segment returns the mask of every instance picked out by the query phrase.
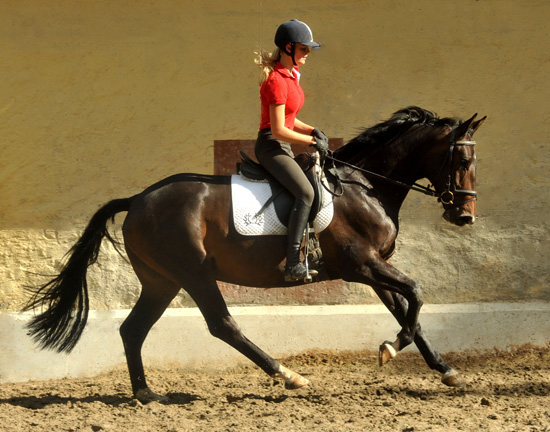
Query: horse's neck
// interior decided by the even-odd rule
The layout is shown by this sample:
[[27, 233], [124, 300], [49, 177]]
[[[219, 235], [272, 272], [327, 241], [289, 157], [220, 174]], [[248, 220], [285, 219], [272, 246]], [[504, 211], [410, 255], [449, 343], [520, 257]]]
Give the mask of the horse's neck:
[[[358, 169], [351, 168], [347, 166], [341, 167], [340, 174], [341, 178], [354, 183], [359, 184], [368, 189], [373, 189], [375, 195], [382, 204], [388, 214], [396, 220], [400, 209], [410, 190], [405, 185], [410, 186], [422, 177], [420, 166], [423, 156], [419, 143], [410, 143], [406, 145], [395, 144], [384, 147], [380, 147], [372, 153], [353, 163]], [[399, 182], [404, 185], [396, 185], [391, 180]], [[369, 171], [378, 175], [370, 175]]]
[[384, 177], [410, 185], [417, 181], [421, 177], [420, 168], [420, 164], [423, 156], [419, 150], [421, 143], [409, 143], [400, 145], [398, 143], [385, 147], [380, 147], [371, 154], [366, 156], [356, 164], [359, 168], [373, 172]]

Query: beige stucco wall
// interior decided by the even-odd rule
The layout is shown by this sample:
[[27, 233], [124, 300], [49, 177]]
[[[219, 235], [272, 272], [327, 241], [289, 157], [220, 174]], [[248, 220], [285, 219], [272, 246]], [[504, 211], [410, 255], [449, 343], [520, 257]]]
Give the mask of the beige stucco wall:
[[[422, 284], [430, 303], [550, 299], [549, 275], [550, 239], [548, 218], [550, 91], [549, 31], [550, 2], [525, 0], [463, 0], [277, 1], [75, 1], [7, 0], [0, 3], [0, 310], [19, 310], [25, 299], [23, 287], [43, 280], [38, 274], [55, 274], [61, 259], [95, 210], [110, 198], [129, 196], [169, 174], [188, 171], [213, 173], [213, 139], [253, 139], [258, 121], [258, 74], [252, 62], [253, 52], [261, 46], [270, 49], [276, 25], [295, 16], [309, 23], [324, 48], [312, 54], [302, 72], [307, 100], [300, 118], [321, 128], [331, 136], [351, 138], [359, 127], [372, 125], [404, 106], [415, 104], [447, 116], [470, 117], [475, 111], [490, 118], [475, 137], [478, 143], [479, 221], [474, 227], [458, 229], [442, 221], [439, 204], [426, 197], [411, 194], [402, 213], [402, 230], [394, 263]], [[107, 247], [104, 256], [89, 276], [93, 309], [129, 307], [140, 292], [130, 267]], [[354, 285], [343, 302], [373, 302], [368, 289]], [[173, 305], [190, 304], [183, 295]]]

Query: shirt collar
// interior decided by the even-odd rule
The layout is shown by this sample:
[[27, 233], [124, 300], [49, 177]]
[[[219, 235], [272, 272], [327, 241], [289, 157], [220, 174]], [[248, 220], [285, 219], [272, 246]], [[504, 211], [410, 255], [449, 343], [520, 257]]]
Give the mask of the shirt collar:
[[277, 62], [274, 69], [284, 76], [299, 80], [300, 79], [300, 75], [299, 68], [300, 67], [296, 66], [293, 68], [293, 73], [291, 73], [279, 62]]

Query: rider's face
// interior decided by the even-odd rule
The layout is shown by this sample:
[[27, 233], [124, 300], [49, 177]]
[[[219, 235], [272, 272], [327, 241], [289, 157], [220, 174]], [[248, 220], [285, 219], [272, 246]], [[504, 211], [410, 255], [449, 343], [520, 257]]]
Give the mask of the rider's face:
[[295, 61], [298, 66], [305, 64], [308, 55], [311, 51], [311, 48], [305, 45], [296, 42], [295, 47], [295, 52], [294, 57]]

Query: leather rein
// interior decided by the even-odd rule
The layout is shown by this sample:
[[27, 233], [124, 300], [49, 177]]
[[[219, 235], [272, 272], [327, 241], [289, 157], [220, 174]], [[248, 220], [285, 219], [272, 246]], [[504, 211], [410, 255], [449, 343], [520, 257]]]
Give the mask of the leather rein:
[[[457, 189], [452, 174], [452, 166], [455, 146], [475, 146], [476, 142], [472, 140], [461, 140], [455, 141], [456, 128], [453, 128], [450, 134], [450, 139], [449, 152], [445, 160], [448, 161], [449, 172], [446, 184], [446, 188], [440, 195], [432, 185], [424, 186], [415, 182], [411, 185], [398, 181], [366, 169], [361, 168], [354, 165], [335, 158], [330, 154], [326, 154], [324, 159], [329, 159], [338, 163], [382, 180], [389, 183], [430, 196], [437, 197], [442, 204], [457, 207], [473, 201], [477, 199], [477, 192], [473, 190]], [[327, 186], [323, 185], [325, 189], [335, 196], [342, 196], [344, 192], [342, 181], [335, 173], [331, 172], [334, 175], [341, 190], [339, 194], [334, 191], [330, 191]], [[463, 195], [471, 196], [473, 197], [457, 204], [453, 203], [456, 195]], [[441, 176], [442, 172], [445, 167], [444, 163], [437, 178]]]

